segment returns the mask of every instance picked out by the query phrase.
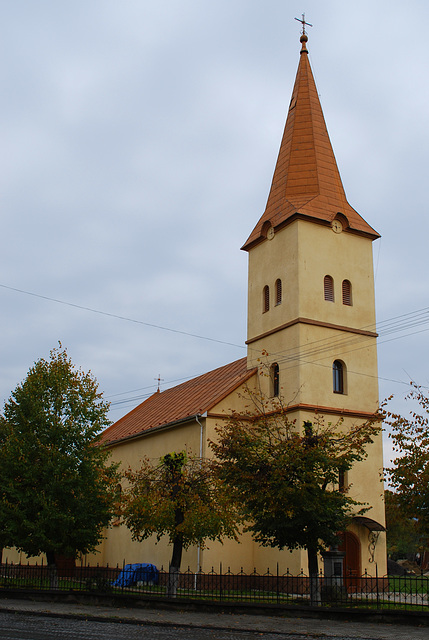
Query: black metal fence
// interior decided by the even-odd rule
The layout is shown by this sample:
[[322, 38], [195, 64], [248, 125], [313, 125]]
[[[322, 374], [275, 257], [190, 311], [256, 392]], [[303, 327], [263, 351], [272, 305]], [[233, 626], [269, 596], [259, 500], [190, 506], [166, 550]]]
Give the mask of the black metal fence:
[[176, 575], [172, 590], [172, 576], [162, 569], [135, 571], [135, 564], [112, 567], [82, 565], [54, 568], [43, 564], [35, 565], [7, 564], [0, 564], [0, 591], [53, 591], [89, 593], [103, 595], [122, 595], [164, 598], [171, 596], [201, 601], [292, 605], [315, 605], [370, 609], [429, 610], [429, 575], [386, 576], [355, 575], [324, 577], [321, 573], [315, 585], [302, 571], [299, 575], [272, 573], [268, 570], [265, 574], [223, 571], [221, 565], [219, 571], [201, 572], [184, 571]]

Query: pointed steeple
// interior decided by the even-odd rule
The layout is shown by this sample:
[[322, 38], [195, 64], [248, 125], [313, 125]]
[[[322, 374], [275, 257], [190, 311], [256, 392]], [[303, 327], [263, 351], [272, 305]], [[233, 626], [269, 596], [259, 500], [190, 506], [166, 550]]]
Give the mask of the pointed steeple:
[[304, 32], [299, 39], [302, 45], [299, 64], [283, 136], [265, 211], [243, 247], [246, 251], [265, 239], [268, 228], [273, 227], [277, 230], [298, 218], [310, 219], [321, 223], [329, 224], [340, 214], [343, 225], [347, 231], [365, 235], [375, 239], [380, 235], [348, 204], [328, 133], [308, 57], [307, 43], [308, 37]]

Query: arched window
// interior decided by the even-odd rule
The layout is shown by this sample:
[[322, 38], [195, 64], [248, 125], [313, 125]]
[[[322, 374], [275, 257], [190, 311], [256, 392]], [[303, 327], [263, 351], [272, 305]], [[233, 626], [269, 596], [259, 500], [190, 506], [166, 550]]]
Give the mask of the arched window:
[[273, 363], [271, 367], [271, 372], [272, 392], [272, 396], [274, 397], [278, 397], [279, 395], [280, 390], [279, 377], [279, 366], [277, 363]]
[[326, 275], [324, 278], [324, 298], [326, 301], [330, 301], [334, 302], [334, 283], [333, 279], [330, 275]]
[[349, 280], [343, 280], [342, 285], [342, 299], [343, 305], [353, 306], [352, 305], [352, 291], [351, 284]]
[[270, 303], [270, 296], [269, 287], [270, 286], [266, 285], [263, 290], [263, 312], [265, 312], [269, 311]]
[[339, 360], [334, 360], [332, 369], [333, 373], [333, 393], [343, 394], [345, 391], [345, 367], [343, 363]]
[[277, 305], [281, 304], [282, 300], [282, 283], [281, 279], [277, 279], [275, 283], [276, 302], [276, 306]]
[[115, 503], [114, 520], [112, 521], [112, 525], [115, 526], [119, 526], [121, 523], [121, 509], [120, 507], [121, 503], [122, 491], [122, 487], [120, 483], [119, 482], [116, 486], [114, 495]]
[[342, 493], [346, 493], [347, 489], [347, 481], [348, 483], [347, 476], [347, 472], [343, 470], [340, 469], [338, 475], [338, 487], [340, 492]]

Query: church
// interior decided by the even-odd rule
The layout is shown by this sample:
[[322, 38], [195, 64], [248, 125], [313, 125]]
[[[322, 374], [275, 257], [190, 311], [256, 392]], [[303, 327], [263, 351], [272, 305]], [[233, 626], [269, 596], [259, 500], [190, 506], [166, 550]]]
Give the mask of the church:
[[[378, 410], [378, 387], [372, 242], [380, 236], [348, 203], [328, 133], [308, 57], [307, 36], [303, 28], [299, 63], [283, 135], [265, 210], [241, 248], [248, 253], [248, 295], [247, 356], [163, 392], [158, 391], [107, 429], [102, 437], [112, 453], [112, 460], [122, 462], [123, 468], [137, 468], [142, 457], [157, 459], [169, 452], [185, 450], [195, 456], [212, 456], [208, 443], [215, 435], [215, 428], [230, 412], [244, 410], [243, 399], [246, 389], [260, 389], [265, 396], [282, 399], [292, 420], [299, 424], [319, 413], [328, 422], [343, 420], [343, 428], [369, 419]], [[366, 460], [356, 464], [347, 475], [346, 483], [353, 498], [371, 505], [365, 516], [356, 516], [343, 536], [344, 570], [359, 574], [365, 573], [383, 575], [386, 571], [386, 557], [382, 471], [382, 442], [380, 433], [369, 448]], [[193, 547], [184, 552], [182, 567], [192, 571], [218, 569], [220, 561], [225, 569], [264, 572], [268, 569], [296, 574], [307, 569], [306, 550], [288, 551], [261, 547], [246, 533], [239, 542], [209, 543], [207, 548]], [[118, 520], [107, 532], [98, 554], [88, 559], [103, 564], [146, 562], [167, 568], [171, 552], [166, 541], [152, 538], [141, 543], [132, 541], [130, 531]]]

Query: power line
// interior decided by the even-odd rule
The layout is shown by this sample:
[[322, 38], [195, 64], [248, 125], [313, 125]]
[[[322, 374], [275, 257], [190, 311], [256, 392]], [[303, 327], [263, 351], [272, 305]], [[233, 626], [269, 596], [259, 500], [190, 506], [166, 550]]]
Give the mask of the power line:
[[112, 313], [95, 309], [85, 306], [61, 300], [40, 294], [35, 293], [5, 285], [0, 283], [0, 287], [9, 290], [41, 299], [97, 314], [149, 327], [195, 338], [235, 347], [241, 348], [245, 348], [244, 346], [229, 342], [176, 329], [142, 321]]
[[[283, 364], [290, 363], [291, 367], [281, 367], [284, 369], [293, 367], [299, 362], [306, 364], [316, 364], [327, 368], [316, 360], [308, 361], [307, 358], [326, 357], [328, 352], [339, 355], [363, 348], [368, 346], [367, 342], [374, 339], [369, 335], [362, 345], [362, 339], [366, 337], [361, 335], [348, 336], [329, 337], [314, 341], [307, 344], [304, 350], [300, 347], [292, 347], [269, 355], [272, 356], [282, 356], [278, 361]], [[229, 346], [242, 349], [247, 347], [238, 344], [173, 328], [155, 324], [73, 303], [48, 296], [13, 287], [0, 283], [1, 288], [48, 301], [96, 314], [157, 329]], [[429, 307], [421, 309], [384, 320], [377, 324], [380, 337], [406, 331], [429, 322]], [[148, 394], [111, 402], [113, 407], [129, 402], [146, 398], [152, 394]], [[377, 341], [381, 344], [420, 333], [429, 330], [424, 329], [417, 332], [410, 333], [387, 340]], [[154, 385], [115, 394], [109, 397], [124, 395], [151, 388]], [[375, 331], [375, 324], [370, 324], [359, 329], [366, 331]], [[407, 383], [377, 376], [381, 380], [385, 380], [401, 384]], [[169, 383], [191, 379], [196, 376], [192, 376], [168, 382]], [[347, 348], [359, 343], [358, 347], [344, 351]], [[370, 375], [357, 372], [348, 371], [360, 375]]]
[[[313, 357], [327, 352], [331, 353], [340, 349], [343, 353], [347, 353], [344, 349], [355, 344], [360, 343], [364, 340], [367, 342], [372, 342], [374, 337], [347, 333], [347, 336], [339, 335], [336, 337], [329, 336], [307, 343], [304, 348], [301, 346], [296, 346], [270, 354], [273, 356], [283, 356], [281, 362], [294, 361], [304, 358]], [[425, 308], [420, 310], [401, 315], [378, 323], [379, 337], [408, 330], [417, 326], [429, 323], [429, 308]], [[377, 344], [381, 344], [421, 332], [412, 332], [389, 340], [379, 340]], [[375, 325], [371, 324], [360, 328], [360, 330], [375, 330]], [[366, 344], [362, 344], [359, 348], [365, 348]]]
[[[157, 329], [213, 342], [242, 349], [247, 348], [243, 345], [234, 343], [177, 329], [143, 321], [113, 313], [99, 310], [44, 295], [13, 287], [0, 283], [0, 287], [19, 293], [97, 314]], [[378, 323], [379, 335], [385, 335], [406, 330], [413, 327], [429, 322], [429, 306], [422, 309], [404, 314], [382, 321]], [[341, 348], [342, 343], [348, 343], [352, 340], [360, 339], [340, 336], [333, 340], [332, 337], [325, 338], [308, 343], [307, 347], [312, 344], [328, 342], [331, 347], [334, 346]], [[360, 330], [375, 331], [375, 324], [370, 324], [360, 328]], [[289, 351], [293, 351], [294, 348], [278, 352], [275, 355]], [[311, 354], [311, 349], [307, 354], [307, 356]]]

